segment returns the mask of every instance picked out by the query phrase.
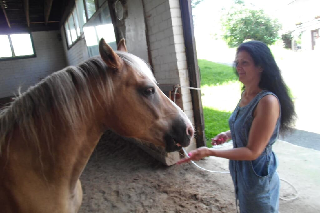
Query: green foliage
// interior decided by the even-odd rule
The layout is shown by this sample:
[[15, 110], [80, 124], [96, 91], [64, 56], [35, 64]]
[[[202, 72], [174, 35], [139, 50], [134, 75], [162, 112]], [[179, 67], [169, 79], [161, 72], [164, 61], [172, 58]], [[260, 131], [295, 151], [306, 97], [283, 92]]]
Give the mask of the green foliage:
[[237, 47], [246, 40], [256, 40], [261, 41], [268, 45], [274, 44], [278, 37], [278, 31], [282, 28], [278, 21], [269, 17], [265, 14], [263, 10], [257, 10], [249, 9], [241, 5], [237, 4], [226, 14], [222, 18], [222, 23], [224, 27], [224, 34], [223, 38], [227, 43], [229, 47]]
[[195, 8], [198, 4], [202, 2], [204, 0], [192, 0], [191, 3], [192, 8]]
[[231, 81], [237, 81], [238, 79], [232, 67], [225, 65], [216, 63], [202, 59], [198, 59], [198, 64], [200, 68], [201, 78], [201, 87], [206, 85], [209, 86], [215, 86], [230, 82]]
[[243, 5], [244, 3], [244, 1], [242, 0], [234, 0], [235, 5], [236, 4]]
[[284, 48], [291, 49], [292, 47], [292, 39], [293, 37], [290, 32], [285, 34], [282, 34], [281, 38], [282, 38], [284, 44]]

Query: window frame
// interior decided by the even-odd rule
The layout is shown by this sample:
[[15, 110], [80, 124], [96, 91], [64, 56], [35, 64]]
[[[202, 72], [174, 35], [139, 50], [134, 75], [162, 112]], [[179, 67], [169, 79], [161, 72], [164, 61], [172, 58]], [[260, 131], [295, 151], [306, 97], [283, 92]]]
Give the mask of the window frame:
[[[94, 14], [89, 18], [88, 17], [87, 7], [86, 4], [86, 0], [78, 0], [84, 2], [83, 3], [83, 7], [85, 16], [85, 22], [81, 27], [80, 24], [79, 17], [78, 17], [80, 14], [78, 10], [77, 4], [76, 2], [77, 0], [74, 0], [74, 5], [67, 16], [66, 20], [64, 22], [63, 27], [66, 39], [67, 50], [69, 50], [80, 40], [84, 37], [84, 34], [83, 27], [86, 23], [90, 21], [90, 19], [94, 18], [97, 13], [104, 5], [104, 4], [108, 4], [108, 0], [102, 0], [103, 2], [99, 7], [99, 0], [94, 0], [95, 4], [95, 8], [96, 10]], [[76, 30], [75, 21], [75, 17], [73, 16], [74, 12], [77, 16], [77, 22], [79, 25], [80, 31], [80, 35], [78, 35], [76, 40], [73, 43], [72, 40], [71, 33], [69, 24], [68, 20], [71, 15], [73, 18], [74, 26]], [[68, 41], [66, 25], [69, 27], [69, 31], [70, 33], [69, 37], [71, 41], [71, 44], [69, 45]], [[111, 10], [110, 13], [111, 15]], [[77, 34], [77, 29], [76, 32]]]
[[[16, 32], [12, 33], [8, 33], [2, 34], [0, 35], [4, 35], [8, 36], [8, 38], [10, 46], [11, 52], [13, 56], [7, 57], [0, 57], [0, 61], [6, 61], [22, 59], [34, 58], [37, 57], [34, 45], [33, 37], [31, 32]], [[29, 34], [30, 36], [31, 45], [33, 50], [33, 54], [32, 55], [16, 56], [15, 55], [14, 49], [10, 35], [12, 35], [13, 34]]]
[[[80, 29], [80, 35], [78, 35], [78, 32], [77, 32], [74, 18], [73, 13], [74, 15], [74, 10], [77, 10], [76, 7], [73, 7], [73, 9], [67, 17], [67, 18], [63, 25], [65, 33], [67, 48], [68, 50], [72, 48], [82, 37], [84, 34]], [[69, 19], [71, 15], [73, 20], [75, 30], [77, 35], [77, 38], [73, 41], [72, 42], [72, 37], [71, 32], [69, 24], [70, 26]], [[69, 37], [71, 41], [71, 43], [69, 46], [68, 39], [68, 32], [66, 28], [66, 24], [67, 25], [69, 29], [68, 29], [70, 34]], [[78, 17], [78, 13], [76, 11], [76, 13]], [[76, 21], [79, 23], [79, 20]], [[81, 30], [80, 24], [79, 27]]]

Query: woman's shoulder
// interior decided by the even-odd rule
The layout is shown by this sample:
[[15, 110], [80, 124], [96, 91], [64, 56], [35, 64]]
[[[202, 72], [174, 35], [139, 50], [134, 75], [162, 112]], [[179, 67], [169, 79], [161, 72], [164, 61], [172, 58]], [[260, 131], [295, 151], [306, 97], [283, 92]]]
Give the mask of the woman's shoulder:
[[268, 94], [267, 94], [261, 98], [257, 106], [257, 110], [263, 112], [261, 113], [265, 113], [271, 110], [274, 111], [274, 110], [278, 111], [280, 108], [280, 104], [278, 98], [272, 93]]

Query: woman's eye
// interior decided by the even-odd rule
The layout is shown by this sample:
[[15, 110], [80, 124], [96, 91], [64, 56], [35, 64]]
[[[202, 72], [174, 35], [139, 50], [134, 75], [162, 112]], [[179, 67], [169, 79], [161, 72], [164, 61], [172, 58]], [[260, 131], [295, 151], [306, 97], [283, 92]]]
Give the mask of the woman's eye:
[[144, 90], [144, 95], [149, 96], [155, 93], [155, 89], [152, 87], [148, 88]]

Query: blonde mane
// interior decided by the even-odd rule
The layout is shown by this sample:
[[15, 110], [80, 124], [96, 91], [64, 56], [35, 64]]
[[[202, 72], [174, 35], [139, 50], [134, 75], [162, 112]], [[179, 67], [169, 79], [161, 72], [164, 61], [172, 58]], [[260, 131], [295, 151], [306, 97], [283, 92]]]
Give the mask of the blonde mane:
[[[88, 112], [84, 109], [88, 106], [92, 113], [92, 100], [95, 98], [90, 81], [95, 83], [106, 105], [111, 102], [113, 98], [113, 83], [108, 76], [107, 67], [100, 57], [90, 59], [77, 67], [71, 66], [56, 72], [44, 79], [36, 85], [30, 88], [25, 92], [17, 97], [11, 104], [0, 112], [0, 154], [5, 141], [9, 141], [15, 127], [19, 127], [25, 139], [32, 141], [39, 147], [39, 130], [43, 134], [48, 144], [49, 150], [54, 130], [53, 119], [58, 119], [62, 121], [62, 125], [69, 130], [74, 131], [78, 122], [86, 119]], [[42, 125], [35, 125], [40, 122]]]

